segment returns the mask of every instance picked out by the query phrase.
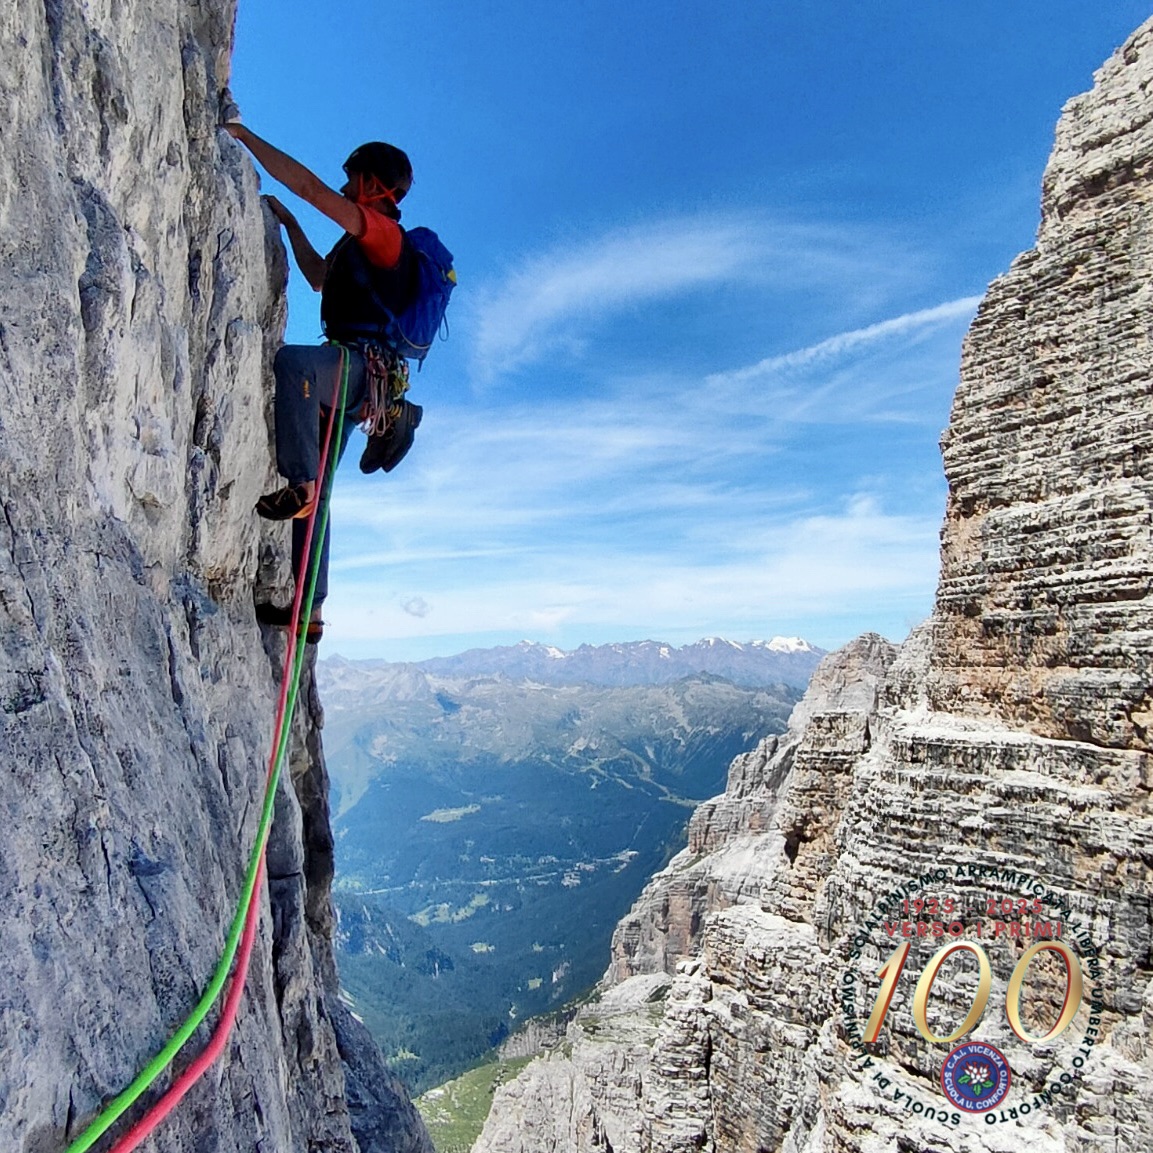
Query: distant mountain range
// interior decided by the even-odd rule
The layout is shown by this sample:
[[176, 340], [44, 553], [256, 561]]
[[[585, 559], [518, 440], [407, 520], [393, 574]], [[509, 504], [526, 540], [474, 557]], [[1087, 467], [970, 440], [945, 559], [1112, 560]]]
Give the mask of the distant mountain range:
[[[588, 684], [608, 686], [662, 685], [701, 672], [724, 678], [741, 687], [763, 687], [784, 684], [803, 689], [826, 652], [799, 638], [774, 637], [770, 640], [738, 643], [718, 638], [708, 638], [679, 647], [652, 640], [616, 644], [584, 645], [569, 651], [527, 640], [511, 646], [469, 650], [457, 655], [416, 662], [413, 666], [427, 673], [455, 677], [503, 675], [511, 679], [558, 685]], [[388, 662], [356, 662], [360, 665], [376, 665]], [[334, 665], [339, 658], [324, 663]]]
[[[722, 791], [730, 760], [769, 734], [781, 732], [819, 651], [798, 640], [739, 645], [713, 640], [677, 649], [653, 642], [583, 647], [570, 654], [530, 643], [412, 664], [334, 659], [318, 662], [317, 680], [325, 710], [324, 744], [332, 783], [342, 979], [361, 1013], [412, 1088], [421, 1090], [458, 1074], [524, 1017], [554, 1008], [588, 988], [604, 970], [611, 931], [651, 876], [682, 845], [684, 824], [697, 803]], [[733, 680], [699, 668], [705, 663], [732, 670]]]

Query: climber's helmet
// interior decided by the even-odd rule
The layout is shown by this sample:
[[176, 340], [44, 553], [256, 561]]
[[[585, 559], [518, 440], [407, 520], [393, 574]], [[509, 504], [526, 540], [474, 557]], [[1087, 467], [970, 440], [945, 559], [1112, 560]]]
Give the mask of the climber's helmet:
[[402, 150], [384, 142], [369, 142], [355, 149], [343, 165], [345, 173], [351, 178], [358, 176], [365, 178], [361, 183], [362, 192], [358, 200], [374, 200], [383, 197], [394, 204], [399, 203], [410, 189], [413, 179], [412, 167], [408, 157]]

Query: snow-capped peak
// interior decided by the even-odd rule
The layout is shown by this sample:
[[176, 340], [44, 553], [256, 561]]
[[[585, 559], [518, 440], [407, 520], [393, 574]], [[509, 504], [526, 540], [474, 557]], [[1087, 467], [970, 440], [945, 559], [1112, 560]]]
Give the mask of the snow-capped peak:
[[796, 637], [782, 637], [778, 636], [771, 639], [766, 646], [770, 651], [788, 653], [800, 653], [813, 651], [812, 646], [802, 638]]

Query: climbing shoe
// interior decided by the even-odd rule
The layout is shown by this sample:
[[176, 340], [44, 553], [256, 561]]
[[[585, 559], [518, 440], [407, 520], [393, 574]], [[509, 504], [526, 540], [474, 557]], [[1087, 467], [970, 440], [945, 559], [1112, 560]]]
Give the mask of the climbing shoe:
[[287, 486], [260, 498], [255, 506], [257, 514], [266, 519], [277, 520], [303, 518], [311, 513], [315, 504], [315, 497], [310, 497], [305, 484]]
[[287, 627], [291, 622], [292, 611], [290, 607], [282, 607], [270, 602], [265, 603], [256, 603], [255, 608], [255, 614], [258, 621], [264, 624], [277, 627]]
[[370, 435], [359, 464], [362, 473], [369, 474], [380, 469], [390, 472], [399, 464], [412, 446], [416, 429], [420, 424], [423, 413], [422, 407], [405, 400], [401, 402], [399, 414], [391, 419], [385, 432], [381, 435]]
[[[291, 624], [292, 612], [291, 607], [282, 607], [271, 602], [255, 604], [255, 614], [259, 622], [266, 625], [283, 628], [287, 628]], [[317, 644], [323, 637], [324, 622], [319, 620], [313, 620], [308, 622], [301, 635], [307, 644]]]

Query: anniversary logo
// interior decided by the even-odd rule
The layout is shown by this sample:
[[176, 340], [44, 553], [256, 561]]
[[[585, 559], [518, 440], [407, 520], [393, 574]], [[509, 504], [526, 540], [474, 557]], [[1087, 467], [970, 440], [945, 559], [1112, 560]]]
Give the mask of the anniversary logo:
[[[841, 991], [843, 1031], [868, 1082], [879, 1093], [911, 1113], [950, 1127], [974, 1120], [990, 1125], [1016, 1121], [1074, 1094], [1100, 1030], [1103, 993], [1100, 951], [1065, 895], [1030, 875], [995, 866], [962, 865], [933, 870], [896, 888], [878, 903], [854, 936], [850, 968], [844, 973]], [[891, 1055], [916, 1044], [915, 1033], [927, 1042], [939, 1092], [927, 1093], [924, 1081], [905, 1074]]]

